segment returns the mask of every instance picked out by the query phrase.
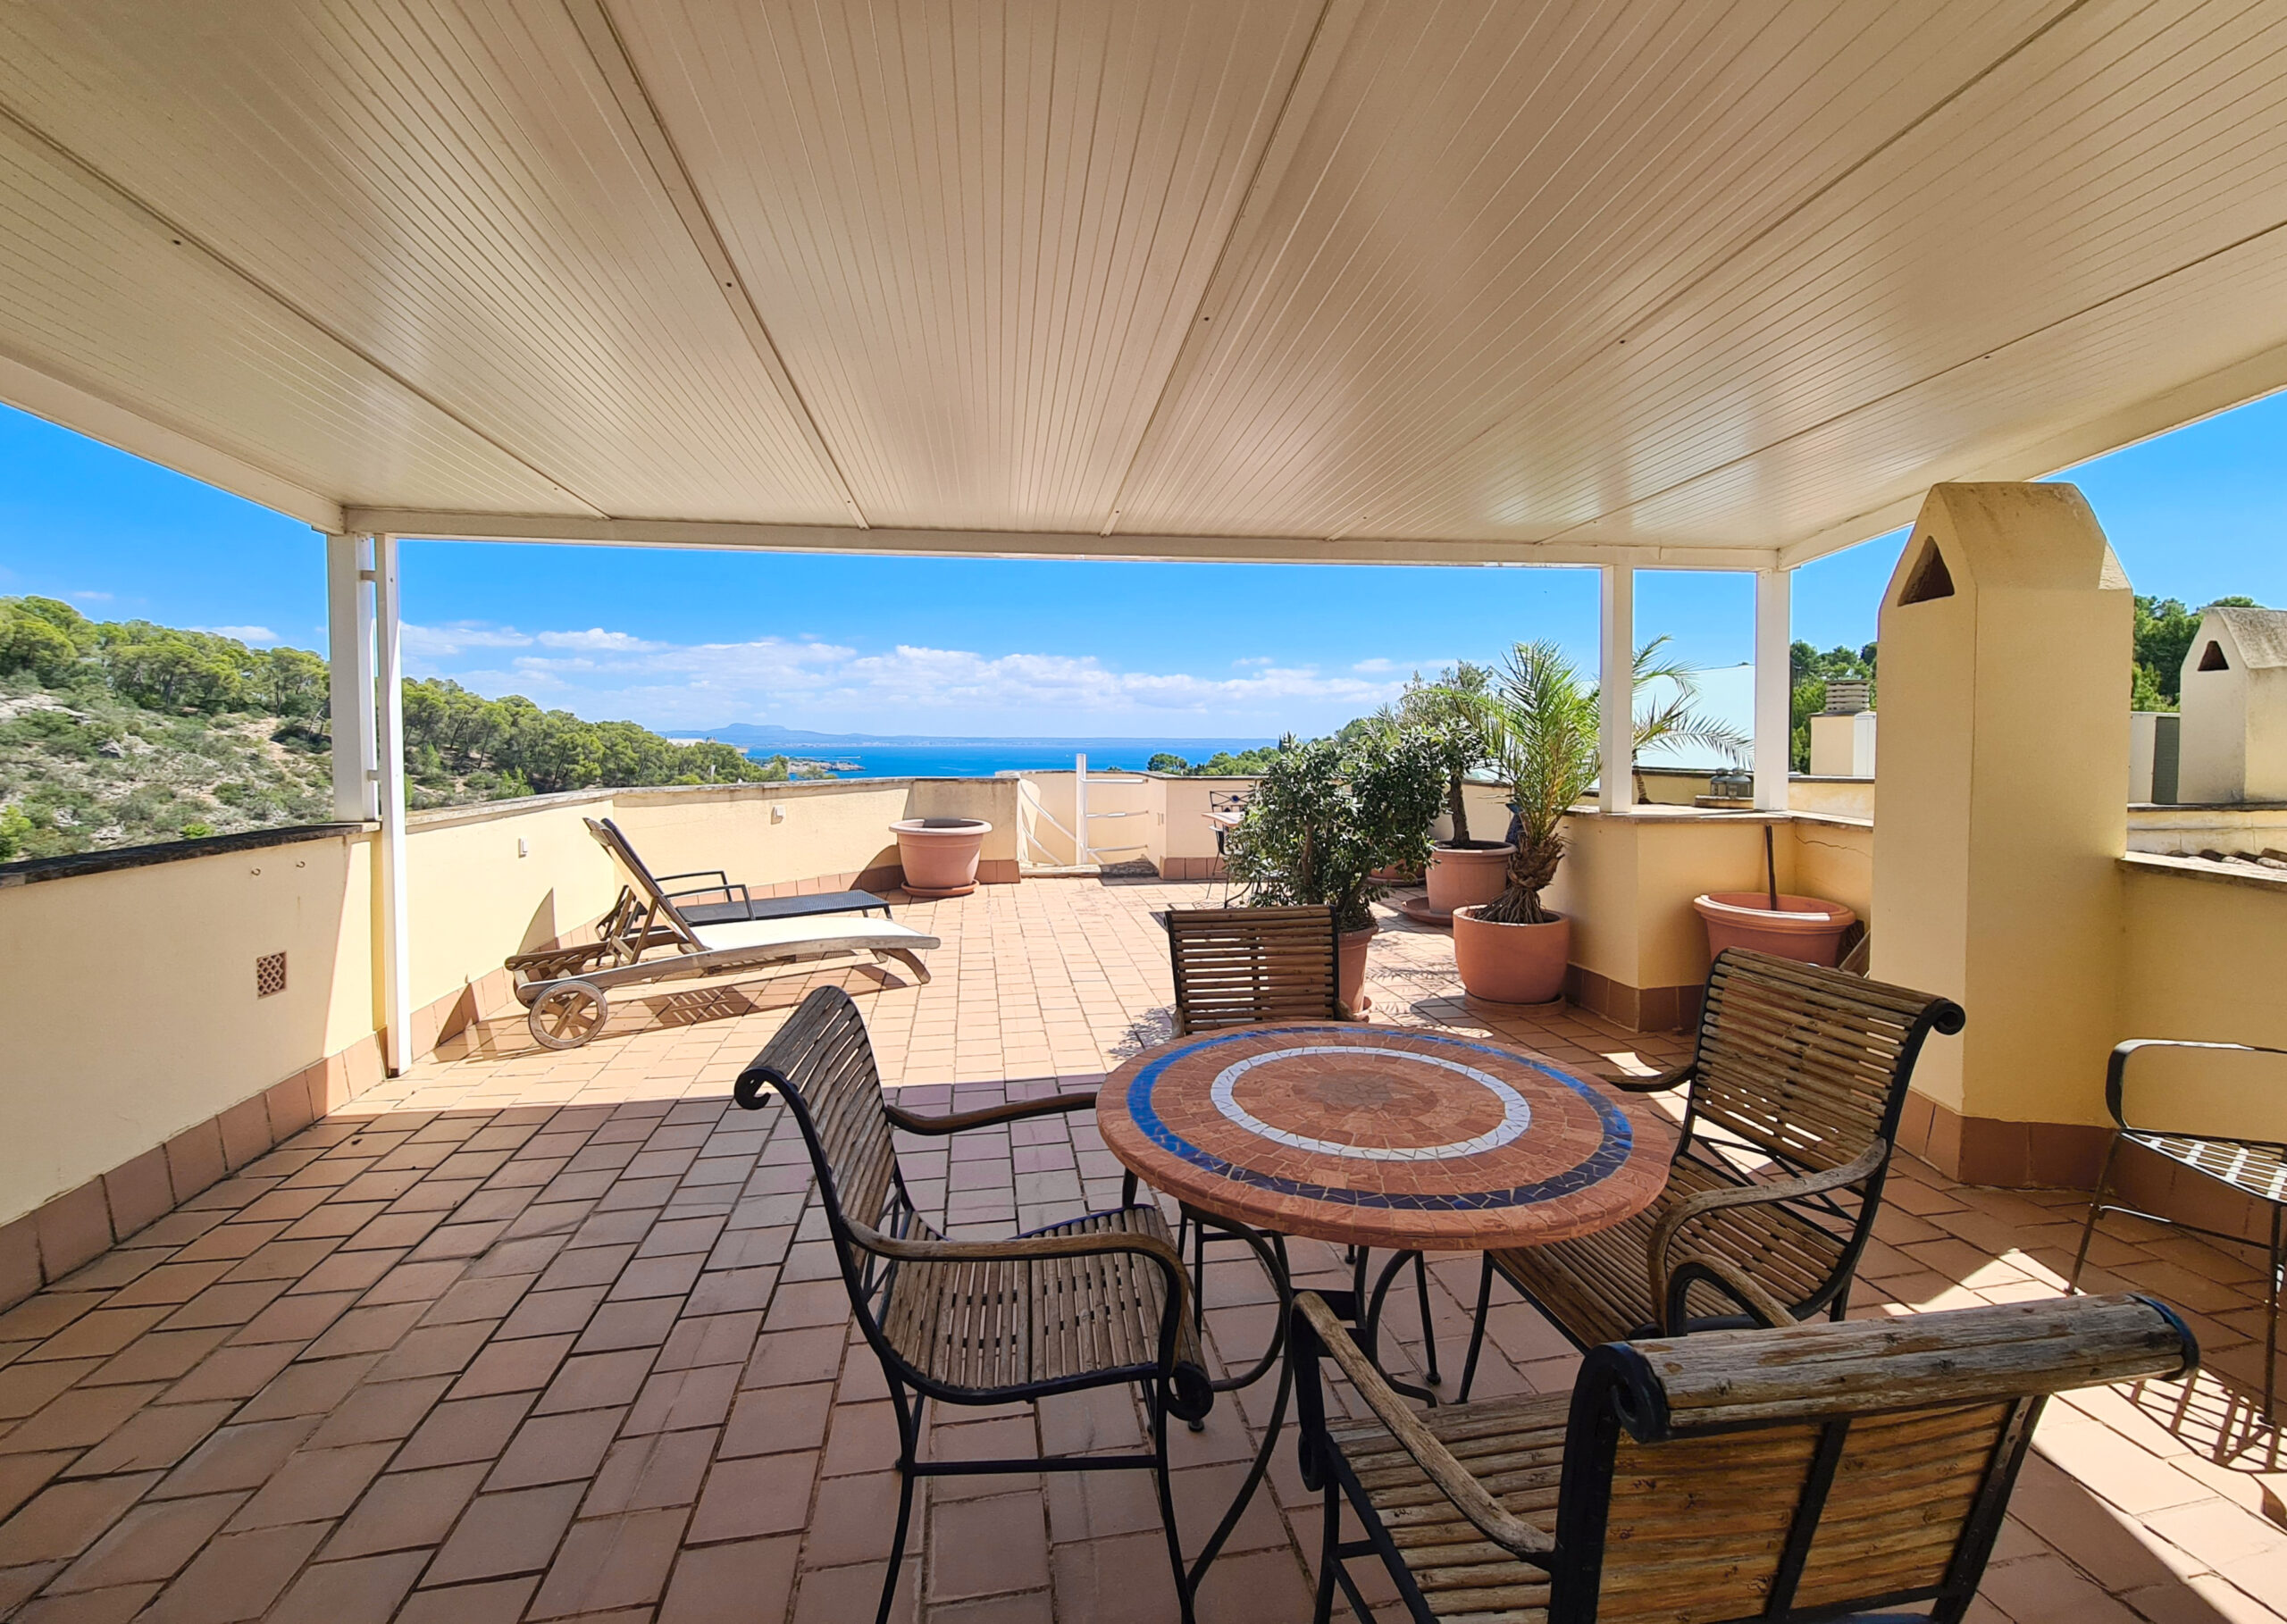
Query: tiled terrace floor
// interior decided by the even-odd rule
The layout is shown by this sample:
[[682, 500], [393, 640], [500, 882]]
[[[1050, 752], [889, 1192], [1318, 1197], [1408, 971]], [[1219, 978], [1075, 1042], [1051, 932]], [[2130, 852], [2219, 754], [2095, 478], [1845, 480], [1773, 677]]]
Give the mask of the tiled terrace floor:
[[[830, 1624], [870, 1619], [894, 1503], [892, 1424], [876, 1367], [846, 1335], [847, 1306], [804, 1197], [807, 1167], [783, 1114], [727, 1109], [726, 1085], [806, 987], [786, 980], [739, 995], [632, 1003], [599, 1042], [566, 1056], [527, 1051], [517, 1022], [479, 1032], [214, 1188], [0, 1321], [0, 1609], [33, 1624], [106, 1621], [474, 1624], [599, 1616], [625, 1624]], [[1974, 1617], [2026, 1624], [2275, 1619], [2287, 1605], [2287, 1550], [2270, 1442], [2205, 1377], [2196, 1387], [2100, 1392], [2051, 1407]], [[1166, 968], [1152, 908], [1203, 900], [1202, 886], [1038, 882], [911, 910], [945, 938], [927, 989], [844, 973], [869, 1017], [885, 1073], [921, 1108], [1087, 1082], [1165, 1029]], [[930, 1620], [1118, 1624], [1174, 1616], [1146, 1478], [939, 1482], [918, 1516], [903, 1616]], [[1894, 1311], [2053, 1292], [2077, 1228], [2073, 1199], [1963, 1189], [1906, 1160], [1863, 1274], [1862, 1312]], [[968, 1134], [907, 1155], [914, 1193], [959, 1232], [1003, 1232], [1116, 1200], [1119, 1175], [1082, 1117]], [[1580, 1018], [1496, 1015], [1460, 1000], [1445, 937], [1402, 927], [1375, 947], [1377, 1017], [1493, 1033], [1606, 1075], [1675, 1059], [1673, 1041], [1631, 1038]], [[1286, 1452], [1202, 1595], [1203, 1618], [1269, 1624], [1306, 1617], [1311, 1519]], [[2100, 1253], [2112, 1274], [2186, 1305], [2210, 1348], [2247, 1347], [2253, 1269], [2192, 1242], [2120, 1236]], [[1118, 1446], [1137, 1427], [1131, 1404], [1101, 1400], [944, 1418], [931, 1443], [942, 1455]], [[1259, 1388], [1176, 1441], [1178, 1502], [1194, 1546], [1230, 1495], [1269, 1396]], [[1497, 1308], [1485, 1392], [1569, 1385], [1573, 1356], [1529, 1309]], [[1262, 1344], [1265, 1295], [1237, 1263], [1211, 1268], [1211, 1336], [1235, 1360]], [[1450, 1258], [1435, 1269], [1441, 1345], [1460, 1348], [1473, 1268]], [[1400, 1338], [1419, 1349], [1409, 1295], [1402, 1294]]]

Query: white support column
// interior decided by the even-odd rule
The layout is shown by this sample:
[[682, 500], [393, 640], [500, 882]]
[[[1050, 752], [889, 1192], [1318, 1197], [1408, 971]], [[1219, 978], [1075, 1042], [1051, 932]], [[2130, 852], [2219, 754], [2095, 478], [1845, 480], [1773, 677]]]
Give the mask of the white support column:
[[400, 646], [401, 613], [398, 537], [386, 534], [373, 538], [376, 632], [374, 691], [377, 719], [377, 783], [381, 833], [377, 908], [381, 923], [386, 1067], [391, 1075], [400, 1074], [411, 1061], [409, 942], [406, 858], [406, 799]]
[[1600, 809], [1607, 813], [1625, 812], [1633, 806], [1634, 617], [1632, 566], [1600, 565], [1601, 598], [1599, 685], [1600, 701]]
[[352, 534], [327, 536], [330, 692], [332, 746], [333, 817], [339, 822], [372, 822], [377, 817], [373, 662], [373, 607], [370, 587], [367, 538]]
[[1085, 865], [1090, 862], [1087, 756], [1083, 753], [1076, 755], [1075, 775], [1075, 816], [1074, 832], [1076, 865]]
[[1757, 810], [1783, 810], [1788, 808], [1791, 722], [1791, 571], [1774, 569], [1756, 572], [1754, 687], [1753, 753], [1754, 800]]

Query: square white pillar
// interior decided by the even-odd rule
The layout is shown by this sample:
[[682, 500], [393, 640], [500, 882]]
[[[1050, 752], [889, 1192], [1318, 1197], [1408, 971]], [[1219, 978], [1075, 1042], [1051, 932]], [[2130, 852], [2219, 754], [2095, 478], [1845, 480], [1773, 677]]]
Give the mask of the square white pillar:
[[381, 534], [373, 539], [376, 627], [373, 694], [376, 719], [378, 812], [381, 827], [377, 878], [386, 1067], [391, 1075], [400, 1074], [411, 1060], [409, 941], [406, 854], [406, 799], [400, 637], [401, 621], [398, 537]]
[[1633, 567], [1625, 565], [1600, 565], [1601, 594], [1599, 681], [1600, 716], [1599, 808], [1605, 813], [1625, 812], [1633, 806], [1633, 752], [1634, 652]]
[[1753, 740], [1754, 802], [1758, 810], [1783, 810], [1788, 808], [1791, 721], [1791, 571], [1774, 569], [1755, 572], [1755, 601]]
[[333, 817], [341, 822], [372, 822], [378, 816], [375, 759], [374, 616], [366, 537], [345, 534], [326, 537], [329, 618], [329, 671], [332, 770]]

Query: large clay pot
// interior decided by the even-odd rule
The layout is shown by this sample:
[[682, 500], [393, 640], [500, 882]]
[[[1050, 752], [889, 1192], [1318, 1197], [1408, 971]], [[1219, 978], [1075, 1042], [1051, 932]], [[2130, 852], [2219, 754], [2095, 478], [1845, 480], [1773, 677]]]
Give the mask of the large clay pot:
[[967, 895], [976, 888], [983, 838], [993, 826], [984, 820], [953, 817], [933, 817], [899, 821], [890, 825], [898, 841], [906, 892], [917, 898], [931, 900]]
[[1699, 895], [1692, 904], [1705, 924], [1711, 955], [1733, 945], [1829, 967], [1839, 962], [1841, 936], [1856, 917], [1853, 910], [1842, 904], [1784, 893], [1779, 896], [1780, 912], [1772, 912], [1766, 892], [1730, 892]]
[[1472, 997], [1502, 1003], [1544, 1004], [1562, 998], [1569, 960], [1571, 926], [1569, 918], [1554, 915], [1547, 923], [1533, 925], [1492, 923], [1477, 917], [1479, 908], [1466, 907], [1455, 910], [1453, 917], [1456, 967], [1465, 991]]
[[1366, 1011], [1361, 1005], [1362, 990], [1368, 962], [1370, 945], [1378, 928], [1375, 924], [1359, 929], [1340, 933], [1337, 941], [1337, 997], [1344, 1006], [1352, 1011], [1353, 1018], [1364, 1018]]
[[1487, 904], [1497, 900], [1506, 887], [1508, 862], [1514, 847], [1503, 842], [1473, 841], [1466, 843], [1437, 843], [1426, 877], [1427, 897], [1419, 908], [1408, 908], [1409, 915], [1432, 923], [1446, 924], [1456, 908]]

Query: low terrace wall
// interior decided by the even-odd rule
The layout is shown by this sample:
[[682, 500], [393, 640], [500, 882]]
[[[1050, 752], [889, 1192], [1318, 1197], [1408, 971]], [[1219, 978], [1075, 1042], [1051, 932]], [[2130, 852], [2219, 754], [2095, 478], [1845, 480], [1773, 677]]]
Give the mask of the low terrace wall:
[[[327, 1111], [347, 1104], [381, 1076], [374, 892], [375, 833], [369, 825], [325, 825], [17, 865], [0, 869], [0, 1070], [11, 1131], [0, 1139], [0, 1304], [61, 1277]], [[914, 779], [599, 791], [413, 815], [407, 831], [413, 1054], [422, 1054], [482, 1012], [511, 1005], [505, 958], [585, 932], [609, 905], [620, 882], [582, 820], [611, 816], [658, 872], [716, 868], [768, 893], [895, 886], [901, 878], [891, 823], [909, 816], [979, 816], [993, 823], [979, 875], [991, 883], [1017, 880], [1016, 781]]]

